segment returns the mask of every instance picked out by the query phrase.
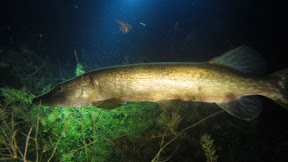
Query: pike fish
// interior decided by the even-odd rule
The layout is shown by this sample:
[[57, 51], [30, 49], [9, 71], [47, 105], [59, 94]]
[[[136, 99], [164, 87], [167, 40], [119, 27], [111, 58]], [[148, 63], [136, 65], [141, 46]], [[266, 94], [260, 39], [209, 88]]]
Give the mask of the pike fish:
[[244, 120], [251, 120], [255, 118], [260, 114], [262, 106], [258, 95], [267, 97], [288, 109], [288, 68], [268, 75], [262, 75], [264, 67], [264, 61], [255, 51], [246, 46], [241, 46], [227, 52], [222, 55], [207, 62], [197, 63], [149, 63], [115, 66], [97, 69], [62, 83], [58, 85], [48, 93], [39, 96], [33, 99], [32, 103], [44, 106], [67, 107], [83, 107], [89, 105], [93, 105], [100, 108], [112, 109], [120, 107], [123, 102], [157, 102], [164, 110], [171, 111], [178, 109], [173, 103], [178, 103], [184, 101], [191, 101], [215, 103], [232, 115]]

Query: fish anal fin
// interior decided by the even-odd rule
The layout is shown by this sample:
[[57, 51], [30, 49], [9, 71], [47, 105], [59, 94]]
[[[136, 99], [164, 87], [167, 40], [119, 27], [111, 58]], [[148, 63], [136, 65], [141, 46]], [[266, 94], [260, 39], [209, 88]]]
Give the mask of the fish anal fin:
[[217, 105], [226, 111], [230, 114], [238, 118], [248, 121], [252, 120], [258, 117], [261, 112], [262, 108], [261, 102], [259, 96], [253, 95], [249, 96], [243, 96], [240, 98], [236, 100], [228, 102], [229, 103], [217, 103]]
[[110, 99], [109, 99], [98, 101], [94, 101], [93, 100], [92, 105], [100, 108], [111, 109], [120, 108], [122, 105], [123, 101], [119, 100], [121, 99], [112, 98]]

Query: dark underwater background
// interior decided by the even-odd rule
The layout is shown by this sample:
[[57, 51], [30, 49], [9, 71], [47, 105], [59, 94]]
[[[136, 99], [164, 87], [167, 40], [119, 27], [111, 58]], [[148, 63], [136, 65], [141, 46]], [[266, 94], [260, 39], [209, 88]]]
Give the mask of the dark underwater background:
[[[229, 50], [242, 45], [246, 45], [258, 51], [267, 61], [266, 74], [287, 68], [287, 9], [284, 1], [236, 0], [102, 0], [2, 0], [0, 7], [0, 95], [0, 161], [132, 161], [227, 161], [231, 162], [244, 161], [287, 161], [288, 145], [288, 110], [268, 99], [261, 96], [263, 110], [258, 118], [249, 122], [234, 117], [225, 112], [217, 113], [222, 109], [214, 104], [196, 103], [187, 103], [188, 109], [184, 112], [170, 114], [164, 113], [155, 103], [124, 103], [121, 109], [109, 110], [88, 106], [84, 108], [43, 107], [30, 104], [33, 97], [49, 91], [56, 85], [81, 73], [102, 67], [125, 64], [157, 62], [200, 62], [207, 61]], [[127, 33], [122, 33], [116, 19], [133, 27]], [[75, 58], [76, 52], [79, 62]]]

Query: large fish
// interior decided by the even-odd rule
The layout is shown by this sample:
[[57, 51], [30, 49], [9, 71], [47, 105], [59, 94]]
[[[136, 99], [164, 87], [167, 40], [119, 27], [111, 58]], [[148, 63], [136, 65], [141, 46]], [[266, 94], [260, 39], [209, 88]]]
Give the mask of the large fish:
[[261, 105], [257, 96], [259, 95], [267, 97], [275, 101], [284, 107], [288, 109], [288, 90], [287, 86], [288, 80], [288, 69], [268, 75], [255, 75], [263, 71], [264, 62], [254, 51], [246, 46], [240, 46], [217, 57], [208, 62], [200, 63], [153, 63], [116, 66], [98, 69], [87, 73], [83, 75], [62, 83], [46, 94], [37, 97], [31, 101], [35, 104], [40, 104], [44, 106], [71, 107], [83, 107], [89, 105], [93, 105], [98, 107], [111, 109], [120, 107], [122, 102], [134, 102], [138, 101], [153, 102], [158, 102], [164, 110], [178, 109], [173, 103], [179, 103], [179, 101], [193, 101], [215, 103], [232, 115], [245, 120], [251, 120], [258, 116], [261, 111]]

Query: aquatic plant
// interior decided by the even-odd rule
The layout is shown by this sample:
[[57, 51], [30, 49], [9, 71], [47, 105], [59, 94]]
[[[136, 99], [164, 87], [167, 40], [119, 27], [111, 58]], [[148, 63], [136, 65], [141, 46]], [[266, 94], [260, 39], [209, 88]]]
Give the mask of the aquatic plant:
[[[210, 118], [215, 116], [224, 111], [225, 110], [221, 110], [219, 111], [214, 113], [209, 115], [209, 116], [206, 117], [191, 125], [182, 130], [170, 140], [165, 144], [164, 143], [164, 138], [165, 134], [167, 131], [169, 127], [167, 128], [162, 137], [162, 142], [161, 140], [160, 148], [156, 155], [155, 156], [152, 160], [152, 162], [158, 161], [160, 157], [161, 152], [169, 145], [177, 139], [181, 135], [186, 131], [189, 129], [193, 128], [197, 126], [205, 121]], [[168, 157], [165, 161], [170, 159], [171, 157], [174, 153], [172, 155]]]
[[[39, 147], [43, 144], [41, 138], [39, 138], [39, 113], [36, 113], [36, 119], [32, 117], [28, 115], [31, 107], [30, 101], [34, 96], [31, 94], [29, 94], [23, 90], [19, 90], [6, 88], [0, 88], [1, 96], [5, 98], [0, 102], [0, 116], [1, 120], [0, 125], [1, 130], [0, 137], [0, 144], [1, 148], [0, 153], [1, 157], [0, 160], [17, 160], [15, 159], [26, 161], [32, 160], [32, 157], [36, 161], [42, 160], [42, 154], [38, 151], [43, 150]], [[32, 139], [34, 142], [30, 143]], [[38, 112], [40, 110], [38, 107]], [[21, 107], [21, 109], [18, 108]]]
[[81, 74], [83, 78], [83, 74], [85, 73], [85, 71], [83, 67], [80, 63], [78, 59], [77, 53], [75, 49], [74, 48], [74, 52], [75, 58], [77, 62], [76, 68], [75, 71], [75, 76], [80, 76]]
[[[159, 111], [150, 103], [135, 103], [124, 105], [121, 109], [107, 110], [96, 109], [92, 106], [85, 107], [85, 109], [81, 108], [60, 108], [42, 107], [40, 114], [40, 122], [45, 133], [53, 142], [60, 137], [59, 133], [65, 126], [65, 131], [63, 134], [63, 138], [59, 142], [55, 154], [60, 160], [65, 161], [88, 159], [89, 161], [92, 159], [96, 160], [103, 159], [119, 158], [121, 155], [117, 148], [123, 149], [123, 145], [117, 145], [122, 142], [124, 135], [130, 141], [140, 138], [141, 134], [150, 128], [154, 125], [154, 118], [156, 118]], [[76, 150], [75, 146], [80, 146]], [[52, 147], [51, 145], [47, 147]], [[154, 111], [150, 110], [154, 109]]]
[[159, 118], [158, 123], [161, 127], [167, 128], [168, 126], [168, 129], [171, 133], [175, 135], [176, 133], [177, 135], [177, 130], [178, 126], [183, 118], [180, 114], [176, 113], [176, 112], [171, 114], [171, 115], [167, 113], [163, 112], [162, 112]]
[[78, 76], [79, 76], [85, 73], [85, 71], [82, 65], [81, 64], [77, 64], [76, 66], [75, 75]]
[[205, 154], [206, 160], [208, 162], [216, 162], [218, 157], [216, 154], [216, 150], [215, 147], [213, 143], [213, 141], [215, 140], [211, 139], [211, 136], [207, 134], [205, 134], [201, 136], [201, 138], [200, 143]]

